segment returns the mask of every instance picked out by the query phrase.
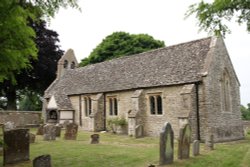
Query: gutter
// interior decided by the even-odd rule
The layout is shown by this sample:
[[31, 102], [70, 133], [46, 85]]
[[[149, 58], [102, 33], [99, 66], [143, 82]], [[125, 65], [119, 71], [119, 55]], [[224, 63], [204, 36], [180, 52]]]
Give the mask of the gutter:
[[199, 109], [200, 111], [199, 104], [199, 83], [201, 82], [196, 82], [195, 85], [196, 99], [196, 111], [197, 125], [197, 130], [196, 134], [197, 134], [196, 138], [197, 140], [201, 140], [200, 133], [200, 118]]

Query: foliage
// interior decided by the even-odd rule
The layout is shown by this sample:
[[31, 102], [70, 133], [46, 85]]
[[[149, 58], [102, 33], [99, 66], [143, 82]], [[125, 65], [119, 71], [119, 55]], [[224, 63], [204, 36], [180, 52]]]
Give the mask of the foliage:
[[242, 119], [245, 120], [250, 120], [250, 103], [248, 103], [247, 108], [244, 106], [242, 104], [240, 109], [242, 114]]
[[127, 123], [126, 119], [122, 117], [123, 118], [115, 117], [117, 118], [112, 118], [108, 119], [108, 125], [110, 125], [115, 124], [113, 125], [118, 125], [122, 126], [127, 125]]
[[24, 90], [21, 96], [19, 103], [19, 110], [22, 111], [41, 111], [42, 109], [42, 102], [41, 98], [42, 98], [38, 93], [31, 91]]
[[201, 29], [211, 32], [214, 32], [216, 36], [217, 35], [223, 35], [223, 37], [226, 33], [230, 33], [230, 31], [228, 27], [225, 23], [225, 21], [230, 21], [234, 19], [240, 24], [246, 24], [247, 30], [249, 33], [250, 31], [250, 1], [248, 0], [215, 0], [211, 3], [207, 3], [203, 1], [199, 3], [191, 5], [187, 13], [187, 17], [193, 14], [196, 14], [196, 17], [199, 21], [199, 25]]
[[0, 48], [0, 82], [2, 82], [6, 79], [11, 80], [12, 83], [15, 83], [15, 74], [20, 72], [23, 69], [31, 67], [29, 63], [31, 59], [36, 59], [37, 50], [36, 46], [34, 42], [35, 34], [34, 30], [26, 24], [28, 23], [27, 19], [33, 17], [33, 14], [29, 11], [20, 6], [17, 0], [1, 0], [0, 7]]
[[[19, 74], [15, 74], [16, 81], [16, 85], [9, 81], [10, 80], [6, 80], [0, 84], [0, 96], [7, 97], [8, 102], [7, 109], [10, 110], [16, 110], [16, 101], [17, 97], [16, 92], [19, 91], [19, 95], [21, 95], [20, 93], [27, 91], [35, 92], [41, 95], [44, 91], [51, 83], [55, 79], [56, 75], [57, 62], [60, 58], [63, 53], [63, 51], [59, 49], [57, 42], [59, 42], [58, 35], [55, 31], [50, 30], [46, 28], [46, 22], [41, 20], [37, 22], [30, 21], [30, 26], [35, 30], [36, 34], [35, 42], [39, 50], [38, 53], [38, 59], [30, 61], [32, 68], [26, 69], [21, 70]], [[7, 98], [2, 98], [5, 99]]]
[[166, 46], [165, 45], [163, 41], [155, 40], [153, 37], [146, 34], [138, 34], [138, 35], [126, 33], [127, 32], [114, 32], [114, 33], [108, 36], [93, 50], [89, 56], [81, 61], [80, 66], [87, 66], [85, 65], [101, 62], [115, 58], [128, 55], [131, 55], [139, 53]]

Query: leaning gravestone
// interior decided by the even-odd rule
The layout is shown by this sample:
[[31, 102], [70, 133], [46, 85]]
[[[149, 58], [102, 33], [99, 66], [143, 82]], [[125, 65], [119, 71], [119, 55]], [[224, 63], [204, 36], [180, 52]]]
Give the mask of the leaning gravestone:
[[160, 165], [171, 164], [173, 163], [174, 155], [174, 133], [173, 131], [170, 123], [166, 122], [161, 133], [160, 134], [160, 159], [159, 163]]
[[3, 163], [4, 165], [9, 164], [17, 163], [18, 162], [25, 161], [29, 160], [29, 129], [16, 129], [14, 130], [9, 130], [4, 132], [4, 141], [6, 146], [4, 148], [4, 152]]
[[45, 124], [40, 124], [40, 126], [38, 127], [36, 135], [43, 135], [44, 133], [44, 128]]
[[135, 138], [143, 137], [143, 125], [139, 124], [141, 125], [137, 125], [135, 128]]
[[187, 124], [185, 125], [180, 130], [179, 134], [178, 149], [178, 159], [188, 159], [190, 154], [190, 150], [191, 136], [191, 128], [189, 124]]
[[78, 129], [78, 125], [74, 123], [70, 123], [66, 125], [66, 131], [64, 137], [65, 140], [76, 140], [77, 136]]
[[29, 142], [31, 143], [35, 143], [35, 141], [36, 135], [31, 133], [29, 133]]
[[43, 155], [36, 157], [33, 161], [33, 167], [51, 167], [51, 156], [49, 155]]
[[92, 134], [91, 137], [91, 144], [98, 144], [99, 142], [99, 138], [100, 138], [99, 134]]
[[43, 136], [45, 141], [54, 140], [56, 140], [56, 126], [52, 124], [48, 124], [44, 126], [44, 135]]
[[208, 134], [206, 137], [205, 144], [206, 148], [205, 146], [206, 149], [212, 151], [210, 150], [214, 150], [214, 138], [213, 134]]
[[193, 156], [195, 156], [199, 155], [200, 149], [200, 144], [199, 140], [194, 140], [193, 145]]

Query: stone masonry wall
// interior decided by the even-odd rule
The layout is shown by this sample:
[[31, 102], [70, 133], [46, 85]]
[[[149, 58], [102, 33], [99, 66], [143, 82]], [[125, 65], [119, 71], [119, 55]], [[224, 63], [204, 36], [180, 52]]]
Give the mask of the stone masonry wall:
[[0, 114], [0, 124], [3, 124], [9, 121], [14, 122], [15, 126], [22, 127], [27, 125], [28, 124], [40, 124], [41, 122], [41, 115], [42, 113], [38, 111], [25, 111], [27, 112], [21, 111], [1, 111]]
[[[208, 69], [208, 74], [203, 79], [203, 87], [202, 87], [204, 95], [203, 103], [201, 103], [201, 111], [205, 121], [203, 125], [202, 130], [206, 132], [210, 131], [214, 136], [215, 142], [235, 140], [243, 138], [243, 131], [241, 118], [240, 107], [239, 82], [238, 82], [232, 65], [223, 41], [220, 38], [214, 41], [214, 45], [211, 46], [210, 57], [210, 61]], [[230, 107], [229, 111], [224, 111], [223, 95], [222, 91], [221, 84], [223, 73], [226, 69], [229, 75], [230, 81]]]

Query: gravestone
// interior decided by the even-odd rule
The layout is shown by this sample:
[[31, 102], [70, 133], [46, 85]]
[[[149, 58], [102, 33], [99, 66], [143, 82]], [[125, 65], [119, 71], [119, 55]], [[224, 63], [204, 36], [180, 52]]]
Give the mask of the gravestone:
[[193, 156], [195, 156], [199, 155], [200, 149], [200, 144], [199, 140], [194, 140], [193, 145]]
[[5, 123], [4, 126], [4, 131], [12, 130], [16, 128], [15, 124], [14, 123], [14, 122], [9, 121]]
[[206, 137], [205, 144], [206, 148], [205, 146], [206, 149], [212, 151], [210, 150], [214, 150], [214, 138], [213, 134], [208, 134]]
[[6, 146], [4, 148], [3, 164], [5, 165], [7, 164], [11, 164], [23, 161], [25, 161], [29, 160], [29, 129], [16, 129], [12, 130], [9, 130], [4, 132], [4, 141]]
[[31, 133], [29, 133], [29, 142], [31, 143], [35, 143], [35, 141], [36, 135]]
[[3, 136], [4, 128], [4, 124], [0, 124], [0, 155], [1, 157], [3, 154], [3, 143], [1, 143], [1, 140], [3, 142]]
[[56, 137], [60, 137], [61, 135], [61, 127], [58, 123], [56, 126]]
[[191, 135], [191, 128], [189, 124], [186, 124], [185, 126], [180, 129], [179, 133], [178, 148], [178, 159], [188, 159], [190, 155], [190, 151]]
[[143, 137], [143, 125], [139, 124], [141, 125], [137, 125], [135, 128], [135, 138]]
[[76, 140], [77, 136], [78, 129], [78, 125], [74, 123], [70, 123], [66, 125], [66, 131], [64, 137], [65, 140]]
[[160, 134], [160, 157], [159, 164], [162, 165], [171, 164], [173, 163], [174, 155], [174, 133], [170, 123], [166, 122], [161, 133]]
[[99, 137], [100, 139], [99, 134], [92, 134], [91, 137], [91, 144], [98, 144], [99, 142]]
[[52, 166], [51, 163], [51, 156], [49, 155], [43, 155], [36, 157], [33, 161], [33, 167], [51, 167]]
[[38, 127], [36, 135], [43, 135], [44, 133], [44, 128], [45, 124], [42, 124]]
[[56, 140], [56, 126], [52, 124], [48, 124], [44, 126], [44, 135], [43, 136], [45, 141]]

